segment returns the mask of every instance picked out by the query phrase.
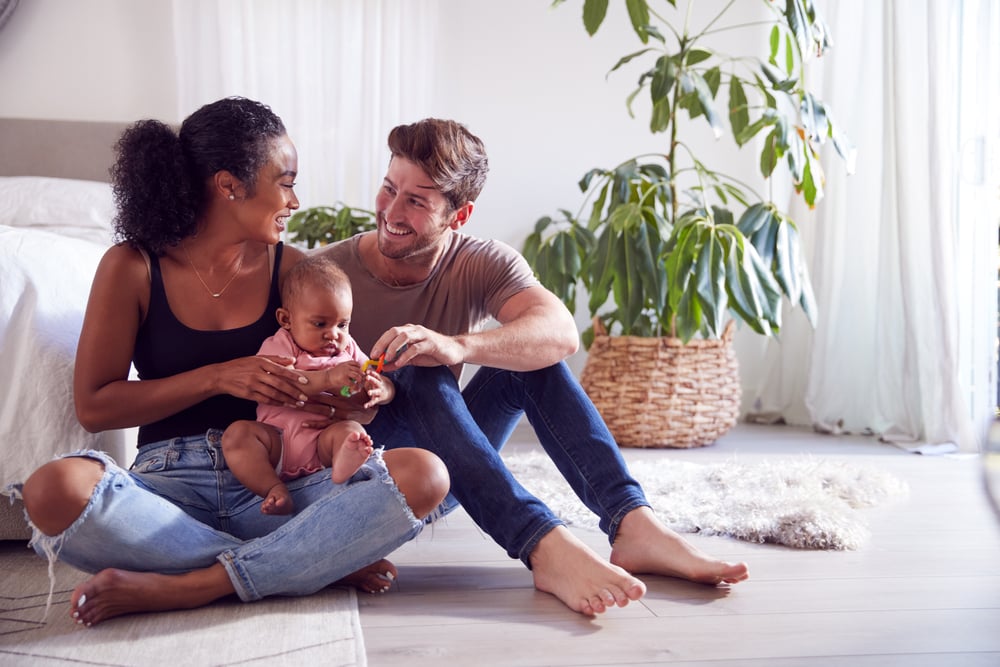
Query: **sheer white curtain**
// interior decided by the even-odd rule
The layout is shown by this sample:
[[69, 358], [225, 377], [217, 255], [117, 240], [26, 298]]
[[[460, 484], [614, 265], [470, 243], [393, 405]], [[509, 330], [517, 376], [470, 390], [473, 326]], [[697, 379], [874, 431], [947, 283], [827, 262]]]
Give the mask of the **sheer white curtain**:
[[299, 152], [299, 174], [297, 192], [304, 207], [343, 201], [351, 206], [371, 208], [388, 159], [385, 142], [388, 131], [395, 125], [425, 116], [426, 93], [431, 87], [436, 0], [174, 0], [179, 112], [181, 119], [204, 104], [228, 95], [244, 95], [267, 103], [281, 116]]
[[[831, 57], [819, 63], [820, 93], [859, 148], [857, 173], [847, 176], [840, 161], [828, 158], [826, 198], [813, 213], [797, 210], [820, 311], [819, 326], [812, 331], [797, 312], [790, 312], [779, 343], [768, 342], [762, 379], [750, 397], [751, 412], [783, 417], [786, 421], [854, 432], [875, 432], [890, 440], [954, 444], [975, 451], [980, 424], [996, 402], [992, 363], [996, 331], [996, 206], [982, 205], [984, 192], [997, 199], [996, 176], [976, 166], [978, 179], [971, 179], [962, 158], [962, 145], [973, 137], [996, 142], [997, 124], [983, 110], [995, 111], [1000, 68], [996, 53], [998, 7], [988, 0], [943, 3], [932, 0], [831, 0], [824, 8], [836, 45]], [[983, 375], [993, 378], [993, 396], [985, 395], [989, 382]], [[983, 334], [984, 321], [992, 324], [992, 335]], [[979, 206], [969, 198], [971, 189], [978, 192]], [[970, 105], [979, 105], [980, 113], [970, 113]]]

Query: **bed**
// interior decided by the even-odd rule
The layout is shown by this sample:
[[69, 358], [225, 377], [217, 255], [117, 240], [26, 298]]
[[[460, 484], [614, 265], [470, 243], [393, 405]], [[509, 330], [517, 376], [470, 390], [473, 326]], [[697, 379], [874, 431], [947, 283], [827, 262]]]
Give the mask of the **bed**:
[[[128, 432], [87, 433], [76, 420], [72, 395], [72, 375], [77, 341], [92, 279], [98, 262], [112, 241], [113, 200], [108, 178], [113, 145], [124, 126], [120, 124], [0, 118], [0, 491], [12, 482], [23, 481], [31, 471], [58, 454], [82, 448], [101, 448], [126, 465], [132, 460], [134, 448]], [[25, 539], [30, 536], [19, 501], [0, 497], [0, 540]]]

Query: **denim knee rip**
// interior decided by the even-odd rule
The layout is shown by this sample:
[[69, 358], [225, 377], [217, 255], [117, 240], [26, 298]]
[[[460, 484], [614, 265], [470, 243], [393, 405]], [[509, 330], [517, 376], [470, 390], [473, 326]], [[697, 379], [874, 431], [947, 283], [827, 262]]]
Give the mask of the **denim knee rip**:
[[[55, 576], [54, 567], [65, 539], [73, 534], [85, 520], [95, 505], [96, 500], [110, 483], [111, 475], [108, 471], [108, 464], [118, 466], [113, 458], [103, 452], [96, 450], [81, 450], [56, 456], [52, 460], [67, 458], [88, 458], [100, 461], [105, 466], [102, 476], [92, 492], [87, 504], [81, 513], [65, 531], [56, 536], [49, 536], [40, 531], [31, 520], [25, 508], [24, 518], [32, 533], [28, 546], [45, 554], [49, 584], [49, 589], [43, 618], [47, 617], [54, 593]], [[23, 500], [23, 483], [10, 483], [2, 492], [10, 497], [11, 504], [16, 500]]]
[[[414, 538], [422, 530], [423, 522], [416, 517], [388, 470], [383, 458], [383, 448], [375, 449], [370, 457], [352, 479], [360, 475], [365, 479], [388, 487], [391, 496], [403, 511], [401, 515], [403, 519], [409, 526], [407, 541]], [[222, 565], [227, 573], [237, 596], [244, 602], [257, 601], [274, 593], [266, 591], [262, 593], [247, 567], [246, 559], [248, 554], [241, 549], [226, 549], [216, 557], [216, 561]], [[254, 542], [266, 541], [276, 537], [282, 528], [260, 538]], [[284, 595], [295, 595], [300, 593], [277, 593]], [[359, 568], [370, 563], [359, 563]], [[346, 571], [343, 576], [349, 575], [352, 571]], [[328, 581], [324, 586], [330, 585]]]

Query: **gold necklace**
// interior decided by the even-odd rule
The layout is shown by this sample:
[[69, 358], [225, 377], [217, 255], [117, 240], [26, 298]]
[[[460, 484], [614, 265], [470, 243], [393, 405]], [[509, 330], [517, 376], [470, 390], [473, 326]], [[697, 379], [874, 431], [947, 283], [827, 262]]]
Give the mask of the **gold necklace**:
[[241, 270], [245, 256], [245, 249], [241, 256], [234, 273], [219, 292], [213, 292], [208, 286], [202, 277], [191, 259], [186, 245], [183, 245], [182, 247], [188, 260], [198, 279], [210, 295], [214, 298], [220, 298], [226, 290], [233, 282]]

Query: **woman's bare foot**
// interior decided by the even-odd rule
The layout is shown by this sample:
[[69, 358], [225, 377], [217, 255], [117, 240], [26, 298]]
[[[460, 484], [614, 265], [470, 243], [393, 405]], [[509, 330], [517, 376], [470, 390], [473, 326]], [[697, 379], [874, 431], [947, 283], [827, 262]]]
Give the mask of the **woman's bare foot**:
[[646, 586], [642, 582], [620, 567], [604, 560], [577, 538], [564, 526], [558, 526], [543, 537], [531, 554], [530, 558], [535, 586], [538, 590], [552, 594], [574, 611], [590, 616], [601, 613], [614, 606], [624, 607], [631, 601], [640, 599], [646, 593]]
[[712, 585], [738, 583], [750, 577], [747, 563], [731, 563], [707, 556], [659, 521], [649, 507], [640, 507], [626, 515], [621, 523], [612, 548], [610, 562], [634, 574], [653, 574], [684, 578], [696, 582]]
[[70, 613], [76, 623], [91, 626], [113, 617], [131, 613], [196, 608], [233, 593], [234, 589], [222, 564], [214, 564], [208, 568], [179, 575], [168, 575], [112, 569], [102, 570], [75, 588], [70, 599]]
[[397, 570], [393, 563], [385, 559], [381, 559], [337, 581], [334, 585], [350, 586], [368, 593], [386, 593], [389, 589], [391, 584], [396, 578], [398, 574]]
[[364, 432], [351, 432], [346, 437], [333, 456], [331, 477], [334, 483], [343, 483], [350, 479], [367, 460], [373, 451], [373, 442], [370, 436]]
[[294, 505], [291, 494], [283, 482], [279, 482], [269, 489], [261, 505], [261, 513], [269, 515], [283, 515], [290, 514], [293, 510]]

